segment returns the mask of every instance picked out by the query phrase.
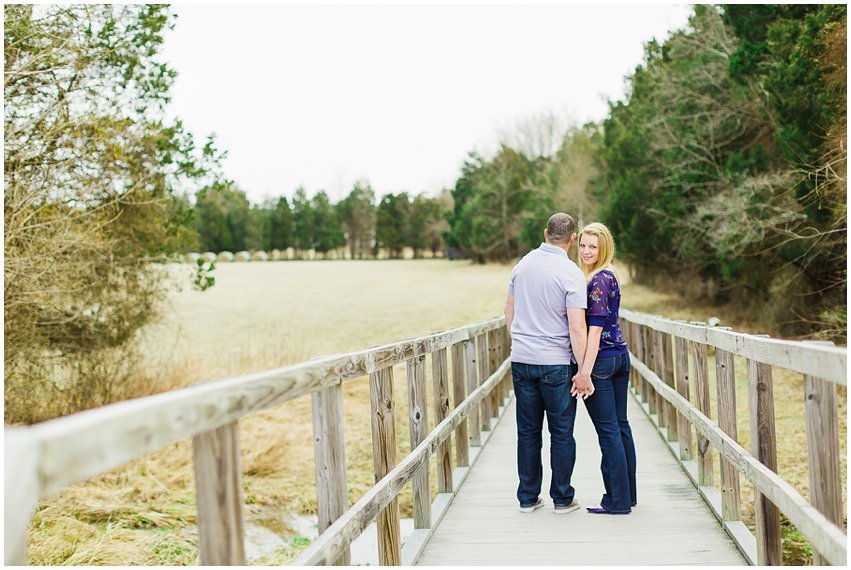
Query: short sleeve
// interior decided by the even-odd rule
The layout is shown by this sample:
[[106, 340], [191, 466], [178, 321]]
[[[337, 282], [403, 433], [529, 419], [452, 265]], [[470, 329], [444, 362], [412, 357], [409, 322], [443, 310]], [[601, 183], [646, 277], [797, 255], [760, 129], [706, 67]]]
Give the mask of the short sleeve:
[[565, 285], [566, 289], [565, 300], [565, 305], [567, 309], [576, 308], [586, 309], [587, 305], [586, 285], [584, 276], [580, 270], [574, 265], [568, 273], [568, 277]]
[[587, 315], [589, 326], [604, 326], [609, 313], [609, 299], [613, 284], [610, 276], [602, 272], [600, 272], [593, 276], [587, 287], [588, 306]]
[[514, 283], [518, 265], [515, 265], [511, 272], [507, 292], [507, 294], [513, 296], [514, 294]]

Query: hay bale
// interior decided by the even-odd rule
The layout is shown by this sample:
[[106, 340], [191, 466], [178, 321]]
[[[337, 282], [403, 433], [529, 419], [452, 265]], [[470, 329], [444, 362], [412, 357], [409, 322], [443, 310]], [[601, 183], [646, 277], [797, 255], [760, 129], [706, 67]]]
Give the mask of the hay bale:
[[246, 262], [251, 261], [251, 254], [247, 251], [243, 250], [236, 253], [234, 260], [237, 262]]
[[428, 259], [432, 259], [434, 256], [433, 251], [429, 249], [427, 249], [423, 251], [423, 258]]
[[283, 258], [283, 253], [281, 250], [277, 249], [273, 249], [270, 253], [270, 259], [274, 261], [282, 260]]
[[284, 255], [284, 259], [291, 260], [295, 259], [295, 251], [293, 247], [289, 247], [285, 250]]
[[268, 255], [265, 251], [259, 250], [254, 252], [251, 256], [251, 260], [254, 261], [266, 261], [270, 260]]
[[228, 251], [223, 251], [221, 252], [220, 252], [217, 259], [221, 262], [233, 262], [234, 260], [234, 255], [232, 252]]
[[191, 252], [184, 255], [184, 262], [189, 264], [196, 265], [198, 260], [201, 258], [200, 254], [195, 252]]
[[329, 260], [337, 260], [338, 256], [337, 251], [335, 250], [331, 250], [327, 252], [326, 252], [324, 256], [324, 259]]
[[207, 252], [202, 253], [200, 257], [206, 262], [209, 263], [216, 261], [217, 257], [215, 253], [209, 251]]
[[402, 254], [402, 258], [408, 260], [413, 259], [414, 257], [414, 253], [413, 248], [407, 246], [403, 248]]

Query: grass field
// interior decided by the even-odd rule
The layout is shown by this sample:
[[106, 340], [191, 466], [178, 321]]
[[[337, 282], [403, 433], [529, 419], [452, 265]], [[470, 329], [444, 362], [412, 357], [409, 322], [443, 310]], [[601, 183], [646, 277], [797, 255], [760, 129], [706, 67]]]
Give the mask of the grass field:
[[[148, 329], [142, 339], [147, 365], [138, 381], [147, 384], [146, 391], [185, 386], [194, 382], [242, 374], [303, 361], [322, 354], [348, 352], [490, 318], [501, 314], [510, 266], [431, 260], [419, 261], [276, 262], [220, 265], [216, 270], [217, 286], [203, 293], [187, 290], [174, 293], [164, 321]], [[40, 503], [29, 537], [30, 564], [196, 564], [195, 506], [190, 442], [182, 441], [85, 484], [78, 485]], [[306, 542], [286, 527], [281, 514], [315, 512], [314, 471], [309, 397], [298, 399], [240, 422], [244, 489], [247, 520], [291, 538], [291, 545], [252, 563], [273, 564], [284, 562]], [[368, 384], [363, 378], [344, 385], [347, 465], [350, 502], [355, 501], [373, 484]], [[802, 385], [800, 378], [779, 373], [775, 375], [781, 474], [806, 494]], [[624, 305], [635, 310], [698, 321], [714, 316], [738, 330], [756, 333], [730, 309], [705, 307], [624, 282]], [[745, 364], [737, 362], [740, 440], [748, 447]], [[409, 451], [407, 417], [399, 412], [397, 426], [400, 459]], [[404, 410], [406, 396], [404, 366], [394, 370], [397, 404]], [[401, 499], [403, 514], [410, 512], [410, 486]], [[844, 392], [841, 412], [843, 446], [845, 438]]]

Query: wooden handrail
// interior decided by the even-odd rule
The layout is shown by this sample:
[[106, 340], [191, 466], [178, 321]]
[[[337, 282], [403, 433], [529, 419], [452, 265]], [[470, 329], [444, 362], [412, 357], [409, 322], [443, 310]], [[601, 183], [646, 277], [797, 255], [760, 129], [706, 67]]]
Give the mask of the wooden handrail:
[[[5, 428], [4, 535], [6, 564], [25, 564], [26, 527], [38, 500], [55, 491], [105, 472], [183, 438], [193, 438], [198, 497], [201, 564], [244, 564], [238, 436], [238, 420], [306, 394], [314, 394], [314, 434], [332, 434], [334, 442], [316, 442], [315, 451], [324, 471], [316, 470], [322, 528], [326, 527], [343, 512], [346, 495], [344, 455], [341, 425], [329, 426], [329, 422], [340, 424], [342, 398], [339, 389], [342, 383], [362, 376], [389, 373], [393, 366], [407, 361], [412, 375], [412, 437], [415, 443], [433, 441], [423, 434], [427, 419], [424, 373], [425, 355], [452, 348], [453, 354], [487, 338], [488, 333], [504, 329], [504, 318], [500, 317], [446, 331], [346, 354], [319, 357], [304, 363], [228, 379], [207, 382], [153, 396], [118, 403], [30, 426]], [[428, 488], [427, 471], [421, 471], [418, 498], [421, 526], [431, 525], [426, 512]], [[465, 413], [478, 413], [481, 397], [464, 399]], [[469, 393], [478, 395], [478, 379], [473, 373]], [[345, 564], [349, 560], [347, 552], [340, 550], [336, 562]], [[480, 425], [470, 426], [470, 435], [479, 437]], [[453, 377], [455, 387], [464, 385], [464, 378]], [[469, 447], [459, 445], [459, 453], [469, 454]], [[483, 372], [488, 371], [487, 361], [478, 367]], [[463, 457], [463, 464], [469, 465], [469, 457]]]
[[396, 497], [403, 486], [413, 479], [417, 472], [451, 434], [467, 417], [474, 408], [488, 396], [493, 389], [503, 380], [510, 369], [510, 362], [506, 359], [495, 372], [457, 407], [450, 415], [434, 428], [424, 440], [408, 455], [320, 536], [294, 561], [293, 565], [321, 565], [332, 564], [346, 546], [360, 534], [377, 515], [380, 510], [386, 506]]
[[[621, 309], [621, 323], [630, 346], [632, 366], [638, 373], [639, 385], [633, 387], [636, 398], [647, 402], [645, 410], [652, 419], [654, 414], [661, 433], [667, 425], [669, 446], [733, 539], [751, 563], [763, 565], [782, 565], [779, 518], [780, 511], [809, 539], [814, 548], [814, 563], [845, 565], [847, 558], [847, 540], [838, 508], [841, 504], [835, 393], [837, 384], [846, 385], [847, 349], [830, 345], [774, 339], [761, 335], [742, 334], [697, 323], [687, 323]], [[805, 375], [809, 464], [813, 500], [809, 501], [775, 472], [777, 467], [771, 366], [779, 366]], [[748, 366], [748, 398], [752, 437], [753, 455], [738, 445], [733, 354], [746, 357]], [[646, 351], [648, 338], [658, 338], [658, 334], [673, 335], [677, 351], [679, 375], [687, 375], [689, 351], [696, 375], [694, 392], [690, 390], [688, 378], [674, 385], [661, 376], [667, 370], [659, 355], [670, 349], [670, 339], [655, 343], [653, 351]], [[756, 538], [741, 521], [738, 476], [741, 472], [755, 487]], [[707, 376], [707, 349], [715, 347], [718, 396], [718, 424], [710, 419]], [[718, 451], [721, 464], [721, 495], [712, 487], [711, 446]], [[692, 425], [698, 436], [698, 464], [690, 460], [687, 448]], [[676, 410], [677, 419], [662, 416], [669, 406]], [[670, 437], [672, 425], [677, 425], [680, 436], [676, 442]], [[689, 393], [695, 394], [696, 406], [689, 401]], [[643, 361], [642, 352], [653, 358]], [[687, 426], [689, 435], [683, 437], [683, 429]]]
[[646, 326], [651, 329], [702, 344], [712, 346], [755, 361], [809, 375], [843, 385], [847, 385], [847, 350], [831, 346], [808, 344], [803, 342], [769, 338], [762, 336], [739, 333], [702, 324], [677, 321], [656, 315], [650, 315], [621, 308], [620, 313], [621, 318], [636, 324]]

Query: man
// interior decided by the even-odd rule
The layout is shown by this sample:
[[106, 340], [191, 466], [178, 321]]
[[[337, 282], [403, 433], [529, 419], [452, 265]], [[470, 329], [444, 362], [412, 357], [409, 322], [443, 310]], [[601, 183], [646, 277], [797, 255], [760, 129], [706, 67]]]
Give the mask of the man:
[[518, 437], [517, 452], [519, 483], [517, 493], [521, 512], [528, 513], [545, 505], [540, 498], [543, 471], [541, 459], [543, 418], [545, 412], [551, 437], [551, 457], [552, 477], [550, 491], [556, 513], [567, 513], [578, 509], [579, 503], [570, 482], [575, 461], [575, 443], [573, 432], [577, 404], [571, 392], [587, 398], [594, 390], [588, 375], [577, 375], [585, 351], [587, 335], [585, 319], [587, 300], [585, 279], [580, 269], [568, 256], [568, 251], [576, 236], [575, 220], [565, 212], [550, 216], [544, 234], [545, 242], [522, 258], [512, 270], [505, 309], [506, 324], [512, 338], [511, 363], [515, 399]]

